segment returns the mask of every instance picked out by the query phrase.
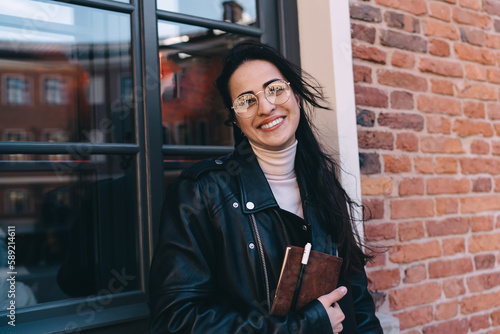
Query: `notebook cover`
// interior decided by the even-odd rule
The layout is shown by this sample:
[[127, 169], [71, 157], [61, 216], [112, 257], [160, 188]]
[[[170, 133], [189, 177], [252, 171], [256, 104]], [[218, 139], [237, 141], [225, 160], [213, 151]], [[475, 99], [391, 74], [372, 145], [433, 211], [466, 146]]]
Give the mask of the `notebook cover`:
[[[338, 278], [343, 260], [339, 257], [311, 250], [309, 260], [304, 272], [302, 284], [299, 293], [297, 301], [296, 309], [300, 309], [304, 305], [317, 298], [334, 290], [337, 286]], [[273, 315], [284, 315], [289, 314], [300, 269], [302, 256], [304, 248], [293, 246], [288, 246], [285, 255], [279, 280], [270, 314]]]

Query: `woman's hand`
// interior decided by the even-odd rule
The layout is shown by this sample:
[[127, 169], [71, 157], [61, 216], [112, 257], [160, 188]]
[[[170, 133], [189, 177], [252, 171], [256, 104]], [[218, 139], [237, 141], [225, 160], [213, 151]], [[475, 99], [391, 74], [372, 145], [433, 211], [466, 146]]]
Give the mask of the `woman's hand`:
[[334, 334], [340, 333], [343, 330], [342, 321], [346, 318], [337, 302], [347, 293], [347, 288], [342, 286], [334, 290], [328, 294], [318, 297], [318, 299], [322, 304], [325, 308], [328, 314], [332, 328]]

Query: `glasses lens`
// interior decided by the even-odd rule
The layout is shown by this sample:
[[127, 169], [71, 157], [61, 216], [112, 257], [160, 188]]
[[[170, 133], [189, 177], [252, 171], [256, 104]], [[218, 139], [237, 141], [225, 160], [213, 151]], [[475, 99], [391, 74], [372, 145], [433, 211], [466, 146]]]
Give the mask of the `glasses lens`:
[[266, 87], [265, 92], [266, 97], [269, 102], [276, 105], [280, 105], [286, 103], [290, 96], [290, 88], [289, 84], [285, 81], [276, 81], [270, 84]]
[[249, 118], [253, 116], [255, 112], [257, 104], [258, 104], [256, 95], [250, 94], [245, 94], [238, 97], [237, 97], [233, 103], [233, 108], [238, 115], [239, 116], [243, 118]]

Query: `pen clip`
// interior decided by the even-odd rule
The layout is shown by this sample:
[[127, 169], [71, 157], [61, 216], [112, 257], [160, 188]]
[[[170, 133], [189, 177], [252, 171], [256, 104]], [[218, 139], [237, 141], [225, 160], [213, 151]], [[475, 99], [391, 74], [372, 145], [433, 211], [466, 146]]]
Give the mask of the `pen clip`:
[[310, 255], [311, 247], [312, 247], [311, 243], [307, 243], [304, 248], [304, 250], [302, 258], [301, 263], [305, 265], [309, 262], [308, 261]]

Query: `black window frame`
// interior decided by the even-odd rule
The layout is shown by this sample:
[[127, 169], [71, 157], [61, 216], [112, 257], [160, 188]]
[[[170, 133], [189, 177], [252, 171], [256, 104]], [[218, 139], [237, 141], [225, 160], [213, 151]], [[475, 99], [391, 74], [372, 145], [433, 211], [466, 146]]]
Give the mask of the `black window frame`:
[[[136, 174], [138, 215], [137, 238], [139, 248], [139, 273], [141, 277], [138, 290], [115, 294], [109, 302], [109, 295], [58, 301], [16, 309], [16, 331], [38, 333], [67, 332], [106, 333], [147, 332], [149, 309], [147, 301], [147, 283], [149, 279], [149, 267], [156, 241], [164, 193], [164, 170], [186, 167], [181, 162], [164, 162], [165, 158], [174, 161], [176, 156], [187, 155], [203, 158], [208, 155], [222, 155], [231, 151], [234, 147], [222, 146], [163, 145], [159, 72], [157, 21], [163, 20], [237, 33], [241, 35], [256, 38], [279, 49], [292, 61], [299, 63], [298, 25], [296, 0], [289, 1], [281, 0], [257, 0], [259, 27], [251, 27], [156, 9], [156, 2], [151, 0], [132, 0], [128, 3], [106, 0], [54, 0], [52, 1], [129, 14], [131, 19], [132, 68], [134, 87], [143, 87], [133, 91], [143, 94], [134, 98], [136, 140], [135, 144], [109, 143], [5, 142], [0, 142], [0, 156], [6, 154], [33, 154], [38, 155], [67, 154], [68, 150], [93, 154], [128, 156], [136, 162]], [[44, 161], [1, 161], [0, 171], [51, 171], [54, 163]], [[74, 312], [80, 306], [93, 304], [103, 308], [93, 310], [94, 319], [88, 323], [89, 315]], [[0, 310], [0, 316], [7, 322], [6, 312]]]

